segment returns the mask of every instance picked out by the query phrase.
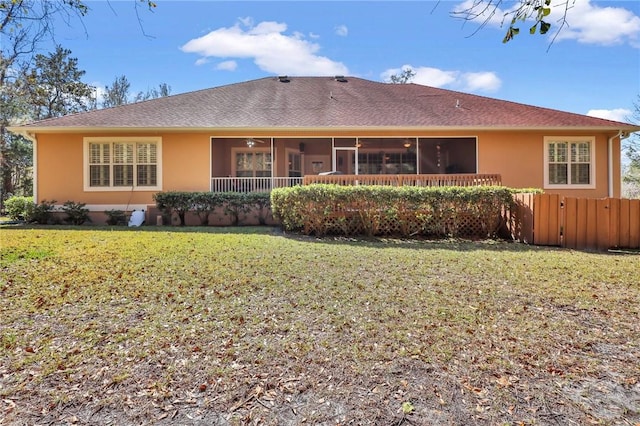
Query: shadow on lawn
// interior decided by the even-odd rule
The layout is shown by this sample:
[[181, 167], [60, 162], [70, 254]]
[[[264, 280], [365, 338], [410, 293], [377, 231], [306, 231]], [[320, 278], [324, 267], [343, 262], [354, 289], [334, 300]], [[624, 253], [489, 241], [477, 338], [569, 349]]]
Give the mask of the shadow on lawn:
[[161, 226], [145, 225], [138, 227], [98, 225], [55, 225], [11, 224], [1, 223], [0, 232], [6, 232], [29, 229], [36, 230], [113, 232], [124, 232], [187, 233], [210, 234], [263, 235], [271, 235], [278, 236], [295, 241], [307, 243], [364, 247], [386, 247], [428, 250], [476, 251], [477, 250], [519, 252], [564, 250], [558, 247], [537, 246], [501, 239], [425, 238], [421, 237], [411, 239], [389, 236], [377, 237], [326, 235], [322, 237], [285, 232], [279, 227], [275, 226]]

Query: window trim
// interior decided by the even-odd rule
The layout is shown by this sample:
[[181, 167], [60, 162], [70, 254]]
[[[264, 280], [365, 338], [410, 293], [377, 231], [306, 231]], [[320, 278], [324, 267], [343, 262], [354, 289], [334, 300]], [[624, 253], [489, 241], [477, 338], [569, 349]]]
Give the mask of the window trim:
[[[543, 189], [596, 189], [596, 171], [595, 136], [545, 136], [543, 153], [544, 159], [544, 176]], [[570, 144], [574, 142], [588, 142], [590, 146], [590, 160], [589, 162], [590, 168], [589, 178], [590, 184], [571, 184], [570, 181], [571, 177], [570, 166], [568, 169], [567, 184], [553, 184], [549, 183], [549, 143], [566, 142]], [[573, 164], [570, 161], [570, 148], [569, 148], [567, 165]]]
[[[112, 137], [83, 137], [83, 188], [85, 192], [128, 192], [133, 191], [137, 192], [152, 191], [162, 191], [162, 138], [151, 136], [132, 136], [130, 137], [122, 136]], [[156, 186], [138, 186], [134, 177], [134, 184], [131, 186], [113, 186], [113, 173], [112, 171], [110, 186], [90, 186], [90, 143], [148, 143], [152, 143], [156, 144], [156, 155], [157, 159], [156, 166]], [[137, 162], [133, 162], [134, 176]], [[111, 168], [114, 164], [113, 161], [110, 164]]]

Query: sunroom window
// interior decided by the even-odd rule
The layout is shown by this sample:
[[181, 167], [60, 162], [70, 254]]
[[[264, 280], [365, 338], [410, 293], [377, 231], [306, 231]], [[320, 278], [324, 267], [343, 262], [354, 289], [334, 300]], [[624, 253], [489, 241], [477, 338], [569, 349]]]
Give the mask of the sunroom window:
[[236, 177], [271, 177], [271, 154], [267, 151], [263, 152], [257, 151], [248, 151], [244, 152], [235, 152], [235, 161]]
[[545, 139], [545, 187], [590, 188], [594, 186], [594, 139], [589, 137], [583, 138], [553, 138], [549, 137]]
[[85, 187], [86, 191], [99, 190], [155, 190], [160, 188], [160, 158], [161, 142], [160, 138], [85, 138], [85, 168], [86, 172]]

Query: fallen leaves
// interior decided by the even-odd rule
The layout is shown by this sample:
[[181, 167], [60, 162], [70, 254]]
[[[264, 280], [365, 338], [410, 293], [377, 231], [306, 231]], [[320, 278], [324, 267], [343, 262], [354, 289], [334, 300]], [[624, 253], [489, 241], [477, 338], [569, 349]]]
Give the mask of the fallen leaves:
[[[92, 420], [97, 424], [115, 412], [124, 423], [189, 423], [188, 416], [220, 415], [220, 423], [306, 424], [393, 424], [413, 406], [407, 424], [496, 424], [545, 423], [556, 413], [581, 424], [586, 409], [562, 399], [561, 385], [585, 376], [615, 373], [619, 387], [633, 393], [638, 382], [637, 359], [640, 331], [636, 317], [640, 290], [637, 280], [637, 263], [618, 257], [614, 268], [609, 267], [610, 256], [539, 249], [501, 243], [330, 240], [251, 235], [237, 231], [222, 233], [151, 230], [147, 232], [59, 231], [35, 230], [50, 248], [50, 256], [31, 263], [19, 258], [11, 262], [10, 283], [1, 287], [0, 310], [0, 417], [39, 413], [35, 422], [57, 424], [85, 418], [74, 410], [104, 406]], [[17, 230], [5, 234], [13, 245], [38, 245], [28, 232]], [[100, 233], [100, 251], [86, 245]], [[0, 281], [8, 275], [9, 270], [0, 269]], [[599, 415], [600, 423], [615, 423]], [[581, 280], [571, 277], [579, 268]]]

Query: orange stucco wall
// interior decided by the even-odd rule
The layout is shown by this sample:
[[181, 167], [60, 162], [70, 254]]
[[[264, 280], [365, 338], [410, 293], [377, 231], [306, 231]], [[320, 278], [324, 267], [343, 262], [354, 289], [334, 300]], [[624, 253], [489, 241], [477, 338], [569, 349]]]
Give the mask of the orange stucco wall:
[[[478, 133], [478, 173], [500, 173], [505, 186], [517, 188], [544, 188], [544, 136], [563, 136], [561, 132], [541, 133]], [[601, 134], [592, 134], [571, 132], [564, 136], [595, 136], [595, 178], [596, 184], [594, 189], [545, 189], [545, 192], [578, 197], [599, 198], [608, 197], [608, 136]], [[619, 141], [614, 146], [613, 152], [617, 154], [614, 162], [614, 197], [620, 197], [620, 170]]]
[[[38, 201], [47, 200], [56, 200], [60, 205], [68, 200], [93, 205], [144, 205], [153, 204], [152, 196], [156, 191], [84, 191], [83, 186], [83, 135], [42, 134], [37, 136], [36, 174], [37, 178], [36, 188]], [[162, 135], [162, 190], [207, 191], [210, 187], [210, 146], [208, 134], [172, 134]], [[87, 136], [109, 136], [104, 134], [92, 134]], [[127, 136], [118, 133], [118, 137]]]
[[[94, 205], [144, 205], [153, 204], [152, 194], [156, 191], [109, 191], [87, 192], [83, 190], [83, 136], [110, 136], [107, 134], [38, 134], [37, 139], [37, 178], [36, 187], [38, 200], [56, 200], [60, 204], [68, 200]], [[561, 132], [537, 132], [523, 133], [501, 132], [439, 132], [435, 133], [419, 132], [418, 137], [443, 137], [452, 136], [477, 138], [477, 173], [500, 173], [505, 186], [543, 188], [544, 136], [563, 136]], [[231, 154], [233, 146], [215, 143], [212, 149], [210, 137], [242, 137], [231, 132], [226, 134], [194, 133], [161, 133], [162, 139], [162, 190], [209, 191], [211, 176], [227, 176], [231, 174]], [[568, 136], [596, 136], [595, 156], [596, 160], [596, 188], [577, 190], [547, 190], [545, 192], [596, 198], [608, 196], [608, 140], [613, 134], [595, 134], [564, 132]], [[384, 132], [352, 132], [339, 134], [299, 133], [280, 134], [279, 137], [347, 136], [372, 137], [415, 137], [416, 133], [406, 131]], [[300, 146], [298, 140], [289, 140], [276, 145], [276, 173], [281, 176], [286, 174], [286, 159], [284, 147], [296, 150]], [[614, 196], [620, 197], [620, 144], [616, 138], [613, 145]], [[305, 155], [311, 155], [330, 156], [330, 147], [325, 140], [317, 140], [327, 152], [320, 152], [311, 139], [305, 141]], [[247, 148], [240, 143], [236, 142], [235, 148]], [[139, 136], [159, 136], [145, 133]], [[112, 136], [128, 136], [121, 133]]]

